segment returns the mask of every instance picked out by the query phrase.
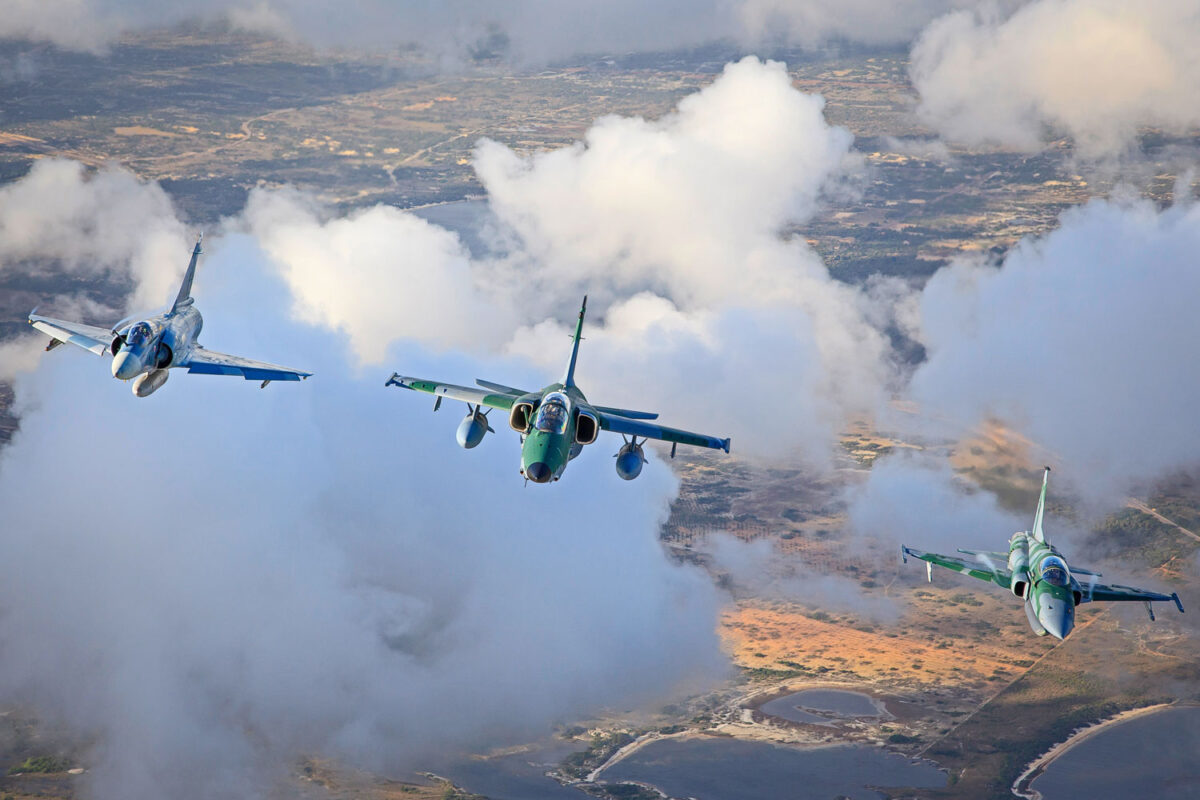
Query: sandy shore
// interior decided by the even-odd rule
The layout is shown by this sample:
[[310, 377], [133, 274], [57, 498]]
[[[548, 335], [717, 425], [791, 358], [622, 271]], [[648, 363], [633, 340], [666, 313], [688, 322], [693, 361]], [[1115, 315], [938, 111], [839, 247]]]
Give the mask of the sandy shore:
[[1110, 727], [1134, 718], [1158, 712], [1174, 705], [1169, 703], [1165, 703], [1130, 710], [1089, 726], [1077, 729], [1065, 740], [1055, 745], [1044, 754], [1032, 762], [1013, 784], [1012, 789], [1014, 794], [1027, 800], [1042, 800], [1041, 794], [1030, 786], [1052, 762], [1085, 740]]

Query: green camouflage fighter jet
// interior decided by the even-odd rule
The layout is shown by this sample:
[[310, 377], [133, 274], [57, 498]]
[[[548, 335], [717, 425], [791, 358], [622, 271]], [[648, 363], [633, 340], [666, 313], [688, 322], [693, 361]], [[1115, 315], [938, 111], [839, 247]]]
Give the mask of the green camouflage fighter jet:
[[575, 384], [574, 375], [587, 301], [586, 295], [580, 310], [569, 362], [562, 381], [532, 392], [477, 379], [478, 388], [441, 383], [393, 374], [386, 384], [436, 395], [435, 412], [445, 397], [467, 403], [468, 412], [456, 431], [459, 445], [467, 449], [477, 446], [488, 432], [493, 432], [486, 416], [493, 407], [509, 412], [509, 425], [522, 435], [521, 475], [528, 481], [546, 483], [559, 480], [570, 460], [578, 456], [584, 446], [595, 442], [602, 429], [621, 434], [626, 443], [616, 455], [616, 470], [621, 479], [632, 480], [638, 476], [646, 459], [642, 447], [647, 438], [672, 442], [671, 457], [679, 444], [730, 451], [730, 440], [666, 427], [653, 423], [658, 414], [591, 405]]
[[[924, 552], [902, 545], [902, 558], [906, 562], [909, 555], [927, 562], [927, 576], [932, 582], [932, 565], [937, 565], [1000, 585], [1025, 601], [1025, 612], [1033, 631], [1040, 636], [1049, 634], [1061, 640], [1070, 633], [1074, 625], [1074, 610], [1079, 604], [1094, 601], [1144, 601], [1151, 620], [1155, 619], [1151, 602], [1174, 601], [1180, 612], [1184, 610], [1177, 594], [1167, 595], [1116, 584], [1107, 585], [1096, 582], [1102, 574], [1078, 567], [1069, 568], [1061, 553], [1045, 538], [1042, 523], [1050, 467], [1046, 467], [1032, 532], [1017, 532], [1011, 537], [1009, 553], [959, 549], [958, 552], [972, 556], [977, 560], [974, 565], [961, 558]], [[1084, 576], [1084, 583], [1080, 582], [1076, 576]]]

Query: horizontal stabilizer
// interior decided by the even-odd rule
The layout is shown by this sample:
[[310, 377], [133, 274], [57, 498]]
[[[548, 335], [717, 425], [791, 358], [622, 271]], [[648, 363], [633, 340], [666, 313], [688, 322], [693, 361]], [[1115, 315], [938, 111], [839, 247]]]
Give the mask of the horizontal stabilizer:
[[1009, 557], [1009, 553], [1003, 553], [995, 551], [988, 551], [958, 548], [957, 552], [978, 557], [986, 557], [1003, 563], [1007, 563]]
[[596, 406], [596, 410], [602, 413], [620, 416], [628, 419], [647, 420], [653, 420], [658, 418], [660, 414], [649, 412], [645, 412], [618, 408], [614, 407]]
[[526, 391], [512, 387], [506, 385], [477, 378], [475, 382], [481, 387], [504, 394], [508, 394], [523, 395], [528, 393]]

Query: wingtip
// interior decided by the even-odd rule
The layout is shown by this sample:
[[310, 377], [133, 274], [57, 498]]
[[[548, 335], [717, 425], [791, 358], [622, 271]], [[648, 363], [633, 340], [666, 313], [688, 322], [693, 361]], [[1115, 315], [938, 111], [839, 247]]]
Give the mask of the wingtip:
[[730, 452], [731, 438], [727, 438], [723, 440], [723, 449], [728, 455]]
[[1171, 596], [1172, 599], [1176, 605], [1180, 613], [1185, 613], [1184, 608], [1177, 593], [1173, 592]]

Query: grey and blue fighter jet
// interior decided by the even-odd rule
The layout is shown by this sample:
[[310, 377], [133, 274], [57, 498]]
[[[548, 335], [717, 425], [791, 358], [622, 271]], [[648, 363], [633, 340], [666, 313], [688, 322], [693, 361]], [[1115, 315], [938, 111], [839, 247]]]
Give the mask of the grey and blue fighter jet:
[[184, 368], [193, 373], [240, 376], [247, 380], [260, 380], [262, 388], [272, 381], [297, 381], [309, 377], [311, 373], [207, 350], [197, 343], [204, 320], [190, 295], [202, 243], [198, 238], [178, 294], [170, 309], [164, 313], [141, 318], [133, 317], [117, 323], [111, 330], [79, 323], [48, 318], [31, 313], [28, 321], [36, 329], [53, 337], [46, 350], [51, 350], [66, 341], [101, 356], [112, 355], [112, 376], [124, 381], [133, 380], [132, 391], [138, 397], [146, 397], [163, 385], [171, 368]]

